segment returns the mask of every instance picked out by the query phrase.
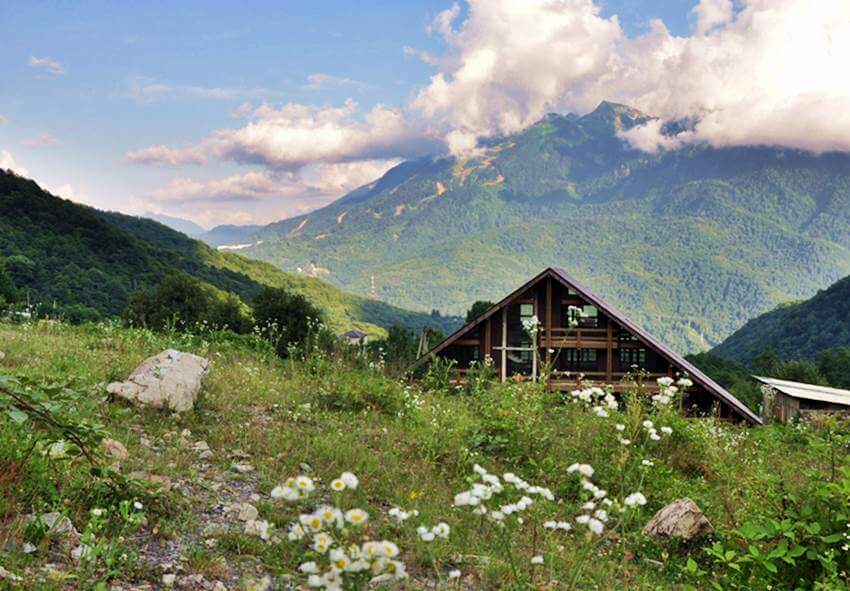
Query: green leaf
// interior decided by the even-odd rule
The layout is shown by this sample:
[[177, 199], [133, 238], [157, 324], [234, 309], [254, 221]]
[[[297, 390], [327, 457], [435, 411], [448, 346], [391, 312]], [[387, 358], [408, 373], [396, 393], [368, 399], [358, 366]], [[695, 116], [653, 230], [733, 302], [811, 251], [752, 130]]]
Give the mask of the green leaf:
[[16, 408], [10, 408], [7, 412], [12, 421], [18, 425], [21, 425], [27, 421], [29, 417], [26, 413]]

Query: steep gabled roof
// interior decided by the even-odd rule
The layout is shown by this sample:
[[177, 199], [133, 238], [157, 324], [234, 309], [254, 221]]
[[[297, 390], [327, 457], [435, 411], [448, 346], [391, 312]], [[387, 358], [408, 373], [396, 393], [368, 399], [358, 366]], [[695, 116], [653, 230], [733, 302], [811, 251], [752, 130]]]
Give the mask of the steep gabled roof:
[[762, 425], [762, 419], [735, 397], [696, 367], [619, 311], [614, 308], [562, 269], [550, 267], [541, 272], [486, 311], [456, 331], [434, 347], [417, 361], [417, 365], [437, 354], [475, 326], [498, 311], [504, 306], [544, 278], [551, 277], [566, 287], [573, 289], [576, 293], [622, 325], [633, 334], [667, 360], [671, 364], [686, 372], [693, 381], [714, 396], [727, 404], [750, 423]]
[[779, 379], [754, 375], [753, 378], [791, 397], [822, 402], [837, 404], [846, 406], [850, 406], [850, 390], [846, 390]]

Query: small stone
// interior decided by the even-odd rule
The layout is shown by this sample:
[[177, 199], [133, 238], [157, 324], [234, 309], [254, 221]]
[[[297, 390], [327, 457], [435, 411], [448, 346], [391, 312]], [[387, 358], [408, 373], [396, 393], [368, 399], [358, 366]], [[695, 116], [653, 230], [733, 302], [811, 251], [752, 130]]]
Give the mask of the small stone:
[[260, 495], [256, 493], [252, 493], [249, 498], [254, 503], [256, 503], [260, 501], [261, 500], [261, 496]]
[[173, 587], [176, 580], [176, 575], [172, 573], [162, 575], [162, 582], [165, 587], [169, 588]]
[[202, 535], [207, 538], [214, 538], [223, 536], [227, 534], [229, 529], [227, 525], [222, 523], [210, 522], [204, 527], [202, 531]]
[[0, 361], [3, 361], [1, 360], [5, 359], [5, 353], [1, 351], [0, 352]]
[[249, 454], [242, 450], [237, 448], [237, 449], [232, 450], [230, 453], [230, 457], [240, 459], [246, 459], [250, 457], [250, 454]]
[[255, 521], [259, 515], [258, 510], [252, 505], [248, 503], [238, 503], [231, 508], [238, 512], [238, 519], [241, 521]]
[[91, 551], [90, 547], [84, 544], [82, 544], [75, 548], [71, 553], [71, 557], [74, 562], [79, 562], [79, 560], [87, 555]]
[[244, 463], [237, 463], [232, 466], [232, 471], [242, 474], [249, 473], [254, 471], [254, 467], [250, 464]]
[[301, 470], [306, 473], [309, 473], [313, 471], [312, 467], [308, 464], [303, 462], [300, 465]]
[[245, 523], [244, 533], [247, 535], [251, 535], [259, 537], [264, 541], [269, 539], [269, 523], [264, 520], [252, 520]]
[[104, 453], [107, 457], [122, 460], [129, 458], [129, 453], [125, 446], [120, 442], [116, 440], [108, 438], [106, 438], [101, 441], [101, 447]]
[[213, 454], [208, 444], [204, 441], [197, 441], [191, 448], [198, 454], [200, 459], [207, 459], [213, 456]]
[[187, 439], [191, 438], [192, 434], [191, 429], [190, 431], [187, 427], [186, 429], [183, 429], [180, 436], [185, 439]]
[[215, 581], [214, 585], [213, 583], [212, 591], [228, 591], [227, 587], [220, 581]]

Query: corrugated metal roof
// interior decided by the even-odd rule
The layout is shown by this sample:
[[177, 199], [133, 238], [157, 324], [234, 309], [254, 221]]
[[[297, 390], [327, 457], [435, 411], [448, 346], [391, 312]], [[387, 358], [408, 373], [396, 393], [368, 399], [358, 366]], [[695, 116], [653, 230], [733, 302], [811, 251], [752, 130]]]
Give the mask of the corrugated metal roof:
[[643, 341], [652, 347], [673, 365], [681, 368], [688, 373], [690, 378], [713, 395], [724, 401], [749, 422], [753, 424], [763, 424], [762, 419], [745, 405], [701, 371], [649, 333], [584, 286], [563, 269], [550, 267], [538, 274], [479, 316], [456, 331], [417, 361], [416, 365], [438, 353], [480, 322], [492, 315], [520, 294], [545, 277], [551, 276], [566, 286], [574, 289], [577, 293], [615, 319]]
[[757, 380], [791, 397], [850, 406], [850, 390], [846, 390], [797, 382], [760, 376], [752, 376]]

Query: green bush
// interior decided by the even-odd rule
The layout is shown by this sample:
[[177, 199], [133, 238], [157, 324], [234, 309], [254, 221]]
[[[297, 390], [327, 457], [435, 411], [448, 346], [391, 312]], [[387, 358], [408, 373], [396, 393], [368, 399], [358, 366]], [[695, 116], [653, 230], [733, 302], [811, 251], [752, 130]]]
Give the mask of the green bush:
[[299, 294], [294, 294], [279, 288], [265, 287], [253, 300], [254, 317], [258, 327], [272, 339], [279, 356], [288, 357], [292, 347], [302, 347], [312, 332], [318, 332], [319, 324], [323, 319], [322, 312], [303, 296]]
[[236, 332], [248, 332], [252, 325], [248, 310], [237, 296], [216, 289], [182, 272], [176, 272], [166, 276], [157, 286], [137, 292], [132, 296], [124, 313], [124, 318], [128, 324], [158, 330], [174, 329], [193, 330], [203, 326], [212, 329], [222, 329], [227, 328]]

